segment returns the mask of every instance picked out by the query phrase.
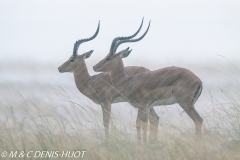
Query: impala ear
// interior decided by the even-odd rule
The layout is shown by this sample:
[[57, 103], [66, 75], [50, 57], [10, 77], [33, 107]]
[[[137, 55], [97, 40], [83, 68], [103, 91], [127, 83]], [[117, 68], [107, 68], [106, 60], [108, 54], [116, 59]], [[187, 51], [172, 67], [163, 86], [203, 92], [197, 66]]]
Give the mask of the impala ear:
[[132, 50], [129, 50], [129, 46], [128, 48], [120, 52], [119, 53], [121, 58], [125, 58], [130, 54]]
[[123, 57], [120, 58], [125, 58], [131, 53], [132, 49], [128, 51], [127, 52], [127, 53], [121, 56]]
[[86, 59], [90, 57], [93, 52], [93, 50], [90, 51], [83, 54], [83, 59]]

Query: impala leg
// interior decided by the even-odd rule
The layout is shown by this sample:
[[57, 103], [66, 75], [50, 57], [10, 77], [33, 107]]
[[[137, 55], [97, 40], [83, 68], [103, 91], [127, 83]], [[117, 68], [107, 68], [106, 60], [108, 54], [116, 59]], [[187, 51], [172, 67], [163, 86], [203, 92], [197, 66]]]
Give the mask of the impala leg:
[[138, 112], [136, 122], [137, 136], [137, 137], [138, 144], [141, 144], [141, 125], [140, 112], [139, 114], [140, 110], [138, 108]]
[[189, 106], [191, 107], [188, 106], [188, 107], [185, 105], [180, 104], [180, 105], [184, 110], [190, 117], [194, 122], [196, 131], [196, 135], [199, 136], [197, 135], [201, 135], [202, 125], [203, 119], [198, 113], [195, 109], [194, 105]]
[[111, 104], [108, 102], [104, 102], [106, 103], [102, 103], [101, 107], [102, 105], [103, 118], [103, 122], [105, 130], [105, 135], [106, 139], [109, 139], [109, 125], [111, 113]]
[[141, 107], [139, 108], [139, 112], [140, 116], [139, 117], [141, 121], [142, 132], [143, 136], [143, 143], [146, 144], [147, 142], [147, 128], [148, 118], [148, 114], [146, 108], [147, 107]]
[[150, 124], [150, 128], [149, 141], [154, 142], [157, 140], [158, 125], [159, 121], [159, 116], [158, 116], [153, 108], [150, 108], [149, 117]]
[[202, 127], [203, 118], [201, 117], [195, 109], [194, 106], [192, 110], [191, 110], [189, 115], [190, 115], [195, 118], [194, 122], [196, 131], [196, 135], [201, 135]]

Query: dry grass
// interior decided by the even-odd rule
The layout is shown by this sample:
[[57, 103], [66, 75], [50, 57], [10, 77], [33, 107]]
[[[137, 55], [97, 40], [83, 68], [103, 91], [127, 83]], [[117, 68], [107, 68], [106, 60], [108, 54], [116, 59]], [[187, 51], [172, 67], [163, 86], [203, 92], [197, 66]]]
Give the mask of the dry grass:
[[[11, 158], [2, 158], [1, 154], [4, 150], [10, 153], [10, 151], [46, 151], [87, 151], [83, 158], [71, 158], [74, 159], [87, 159], [92, 160], [107, 159], [112, 160], [133, 159], [144, 160], [148, 159], [159, 160], [185, 160], [240, 159], [240, 107], [239, 80], [230, 77], [233, 81], [220, 80], [220, 87], [212, 87], [212, 82], [209, 80], [210, 89], [205, 86], [204, 91], [197, 104], [197, 109], [204, 118], [204, 123], [202, 138], [196, 138], [194, 134], [193, 122], [182, 111], [180, 107], [172, 106], [160, 107], [168, 113], [175, 111], [177, 114], [165, 114], [160, 113], [159, 129], [157, 142], [145, 145], [138, 145], [136, 142], [136, 134], [135, 123], [136, 113], [132, 113], [132, 110], [122, 110], [122, 107], [119, 112], [114, 112], [111, 117], [111, 139], [105, 142], [101, 108], [97, 105], [91, 105], [86, 98], [81, 102], [82, 98], [74, 85], [63, 87], [68, 84], [56, 86], [57, 81], [49, 82], [49, 76], [44, 72], [36, 72], [37, 74], [29, 76], [29, 73], [25, 74], [18, 73], [25, 81], [20, 82], [13, 77], [6, 76], [1, 79], [0, 88], [0, 159], [6, 160]], [[70, 158], [25, 158], [26, 159], [72, 159]], [[73, 83], [72, 75], [68, 75], [72, 85]], [[204, 79], [209, 79], [210, 74]], [[14, 82], [8, 82], [10, 78]], [[38, 82], [33, 81], [38, 78]], [[168, 119], [163, 117], [167, 115]], [[39, 75], [40, 73], [45, 75]], [[200, 109], [204, 107], [202, 111]]]
[[[26, 151], [87, 151], [82, 159], [111, 159], [155, 159], [159, 160], [178, 159], [205, 159], [240, 159], [240, 107], [238, 102], [228, 97], [229, 102], [227, 106], [220, 103], [217, 109], [213, 107], [205, 113], [204, 129], [202, 138], [196, 140], [193, 130], [193, 123], [191, 128], [189, 128], [189, 119], [185, 119], [179, 123], [176, 119], [170, 122], [161, 120], [159, 126], [158, 142], [153, 144], [141, 145], [136, 144], [135, 129], [132, 121], [130, 126], [129, 121], [114, 114], [111, 124], [111, 140], [105, 141], [100, 111], [95, 111], [93, 107], [85, 104], [81, 104], [74, 102], [64, 89], [56, 90], [50, 86], [48, 91], [52, 91], [58, 98], [58, 106], [54, 105], [50, 98], [43, 100], [44, 93], [38, 96], [30, 95], [33, 91], [28, 89], [28, 93], [22, 94], [23, 90], [15, 90], [10, 99], [6, 94], [1, 97], [1, 101], [0, 144], [0, 154], [4, 151]], [[16, 86], [5, 86], [1, 88], [10, 91]], [[60, 106], [61, 112], [55, 107]], [[35, 85], [36, 89], [43, 88], [41, 85], [39, 88]], [[36, 158], [26, 158], [29, 159], [38, 159]], [[63, 159], [71, 159], [69, 158], [60, 158]]]

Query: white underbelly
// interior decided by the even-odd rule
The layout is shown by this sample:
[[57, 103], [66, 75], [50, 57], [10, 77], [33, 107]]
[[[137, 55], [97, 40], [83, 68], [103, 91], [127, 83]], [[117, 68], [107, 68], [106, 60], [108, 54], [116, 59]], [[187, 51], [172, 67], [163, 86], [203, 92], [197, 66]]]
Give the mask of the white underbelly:
[[112, 103], [125, 102], [127, 102], [121, 97], [117, 97]]
[[148, 108], [156, 106], [166, 105], [170, 105], [176, 103], [176, 99], [175, 96], [171, 96], [170, 98], [158, 100], [159, 101], [155, 101], [147, 106]]

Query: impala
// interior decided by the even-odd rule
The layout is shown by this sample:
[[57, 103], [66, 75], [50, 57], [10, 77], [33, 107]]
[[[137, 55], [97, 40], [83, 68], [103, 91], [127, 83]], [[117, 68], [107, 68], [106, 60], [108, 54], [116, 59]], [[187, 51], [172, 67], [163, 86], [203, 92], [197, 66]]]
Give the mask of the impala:
[[[73, 55], [64, 63], [58, 68], [59, 72], [63, 73], [64, 72], [70, 72], [74, 74], [75, 83], [79, 91], [94, 102], [101, 105], [103, 114], [103, 122], [105, 129], [105, 135], [107, 139], [109, 136], [109, 125], [111, 109], [111, 104], [121, 102], [126, 102], [119, 93], [112, 85], [111, 79], [109, 73], [102, 73], [97, 75], [91, 76], [89, 75], [85, 61], [85, 59], [89, 58], [94, 50], [81, 54], [83, 55], [78, 55], [77, 52], [80, 45], [85, 42], [93, 40], [97, 35], [99, 31], [100, 24], [98, 24], [98, 27], [95, 33], [92, 37], [86, 39], [82, 39], [75, 42], [73, 51]], [[129, 67], [125, 67], [124, 69], [127, 75], [132, 76], [139, 73], [145, 72], [150, 70], [143, 67], [131, 66]], [[151, 117], [150, 122], [153, 126], [157, 124], [159, 119], [156, 115], [155, 111], [151, 108], [150, 113]], [[135, 37], [140, 30], [140, 28], [135, 34], [129, 37], [130, 38]], [[132, 51], [130, 50], [127, 52], [129, 53]], [[115, 47], [113, 43], [113, 47]]]
[[[110, 49], [110, 51], [105, 58], [93, 67], [94, 71], [99, 72], [109, 72], [113, 85], [118, 91], [124, 99], [132, 105], [138, 108], [138, 113], [136, 123], [138, 142], [141, 143], [141, 135], [140, 133], [142, 128], [143, 140], [145, 144], [147, 140], [147, 128], [148, 110], [155, 106], [162, 105], [169, 105], [173, 104], [178, 103], [190, 117], [193, 121], [195, 125], [196, 135], [201, 134], [202, 122], [203, 120], [195, 109], [194, 105], [201, 93], [202, 89], [202, 83], [200, 79], [193, 73], [187, 69], [178, 67], [168, 67], [152, 71], [136, 74], [138, 75], [127, 75], [124, 66], [122, 59], [129, 55], [129, 47], [117, 53], [115, 52], [120, 44], [128, 42], [136, 42], [142, 39], [146, 35], [148, 31], [150, 26], [150, 21], [148, 27], [142, 36], [137, 39], [129, 39], [129, 37], [118, 37], [113, 40], [117, 40], [115, 47]], [[153, 138], [157, 139], [157, 129]]]

